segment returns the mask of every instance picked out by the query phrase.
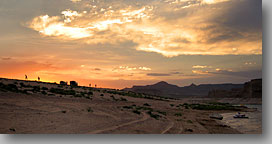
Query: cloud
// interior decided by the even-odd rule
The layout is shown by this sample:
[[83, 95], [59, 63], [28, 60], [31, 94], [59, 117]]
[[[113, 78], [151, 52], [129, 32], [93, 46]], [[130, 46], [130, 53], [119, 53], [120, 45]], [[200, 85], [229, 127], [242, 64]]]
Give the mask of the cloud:
[[113, 69], [113, 71], [121, 71], [119, 70], [124, 71], [140, 71], [138, 70], [143, 71], [148, 71], [153, 70], [151, 68], [142, 66], [138, 67], [134, 67], [124, 66], [120, 66], [118, 67]]
[[179, 72], [170, 72], [168, 73], [148, 73], [145, 75], [150, 76], [170, 76], [179, 75], [183, 75], [183, 73]]
[[226, 75], [230, 76], [243, 77], [252, 79], [255, 78], [261, 78], [262, 76], [262, 70], [255, 70], [241, 71], [237, 71], [225, 70], [221, 70], [219, 69], [214, 72], [210, 72], [208, 73], [215, 74]]
[[209, 74], [209, 71], [196, 70], [192, 70], [192, 73], [200, 75], [205, 75]]
[[209, 66], [201, 65], [196, 65], [191, 67], [195, 69], [199, 68], [200, 69], [207, 68]]
[[4, 61], [8, 60], [11, 60], [13, 58], [7, 57], [2, 57], [1, 60], [6, 60]]
[[69, 0], [72, 2], [77, 3], [75, 2], [80, 2], [82, 0]]
[[171, 76], [171, 74], [165, 73], [148, 73], [145, 75], [150, 76]]
[[90, 45], [97, 44], [119, 44], [125, 41], [131, 41], [136, 44], [136, 47], [126, 47], [133, 48], [139, 51], [152, 52], [160, 54], [167, 57], [172, 57], [182, 55], [241, 55], [262, 54], [261, 8], [261, 1], [257, 0], [244, 0], [240, 1], [234, 0], [184, 0], [144, 1], [131, 2], [118, 0], [119, 1], [84, 1], [78, 11], [67, 9], [63, 11], [57, 16], [44, 15], [36, 17], [30, 22], [29, 27], [38, 32], [42, 35], [67, 40], [82, 40], [79, 41]]

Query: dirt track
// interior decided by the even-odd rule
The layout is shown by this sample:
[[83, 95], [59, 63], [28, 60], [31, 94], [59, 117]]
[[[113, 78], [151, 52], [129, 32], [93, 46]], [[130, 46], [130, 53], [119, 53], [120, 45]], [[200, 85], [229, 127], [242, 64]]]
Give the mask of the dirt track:
[[[221, 125], [214, 120], [210, 119], [208, 115], [214, 111], [201, 111], [181, 108], [175, 106], [184, 102], [181, 100], [173, 100], [165, 101], [131, 97], [105, 93], [101, 97], [101, 92], [94, 91], [91, 99], [61, 95], [45, 95], [38, 93], [30, 94], [26, 94], [4, 91], [6, 92], [0, 91], [0, 133], [48, 133], [91, 134], [104, 133], [121, 134], [178, 134], [207, 133], [239, 133], [238, 131]], [[43, 87], [52, 87], [52, 85], [43, 84]], [[181, 113], [181, 115], [177, 117], [176, 113]], [[121, 101], [121, 99], [126, 99], [125, 101]]]

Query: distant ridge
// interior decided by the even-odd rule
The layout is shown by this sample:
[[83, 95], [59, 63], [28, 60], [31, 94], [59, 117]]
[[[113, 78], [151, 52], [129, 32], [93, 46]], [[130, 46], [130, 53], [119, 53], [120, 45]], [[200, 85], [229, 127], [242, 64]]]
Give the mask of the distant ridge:
[[223, 90], [240, 89], [244, 87], [244, 84], [233, 84], [229, 83], [223, 84], [203, 84], [197, 85], [193, 83], [192, 84], [188, 86], [180, 87], [176, 85], [170, 84], [164, 81], [161, 81], [152, 85], [140, 86], [134, 86], [131, 88], [126, 88], [123, 90], [127, 91], [131, 91], [139, 93], [144, 93], [148, 94], [161, 96], [174, 98], [178, 98], [194, 96], [207, 96], [211, 90]]

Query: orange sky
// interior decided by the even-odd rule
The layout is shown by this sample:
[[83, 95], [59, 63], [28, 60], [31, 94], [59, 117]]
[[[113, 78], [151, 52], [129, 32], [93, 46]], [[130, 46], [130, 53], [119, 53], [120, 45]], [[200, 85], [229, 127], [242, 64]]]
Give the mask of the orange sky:
[[151, 0], [120, 0], [114, 1], [92, 0], [68, 0], [54, 1], [30, 0], [26, 2], [12, 0], [2, 2], [0, 8], [1, 15], [0, 32], [0, 77], [23, 79], [26, 73], [33, 80], [40, 76], [43, 81], [65, 81], [76, 80], [81, 85], [96, 84], [101, 87], [122, 88], [134, 85], [150, 84], [163, 80], [182, 86], [192, 83], [224, 83], [229, 82], [242, 83], [251, 79], [261, 77], [262, 65], [262, 44], [261, 1], [257, 0]]

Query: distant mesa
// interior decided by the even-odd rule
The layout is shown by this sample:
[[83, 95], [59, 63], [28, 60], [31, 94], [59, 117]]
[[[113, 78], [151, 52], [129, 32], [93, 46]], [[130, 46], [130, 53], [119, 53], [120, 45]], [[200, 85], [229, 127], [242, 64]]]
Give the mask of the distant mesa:
[[234, 88], [230, 90], [226, 90], [218, 89], [210, 91], [208, 95], [209, 97], [218, 98], [262, 98], [262, 79], [254, 79], [250, 81], [245, 83], [242, 88]]
[[226, 91], [234, 89], [240, 89], [244, 87], [244, 84], [233, 84], [229, 83], [221, 84], [203, 84], [197, 85], [193, 83], [192, 84], [188, 86], [180, 87], [176, 85], [170, 84], [164, 81], [162, 81], [152, 85], [140, 86], [134, 86], [131, 88], [126, 88], [123, 90], [130, 91], [131, 91], [139, 93], [143, 93], [160, 96], [173, 98], [177, 98], [194, 97], [199, 97], [208, 96], [209, 92], [213, 90], [222, 90]]

